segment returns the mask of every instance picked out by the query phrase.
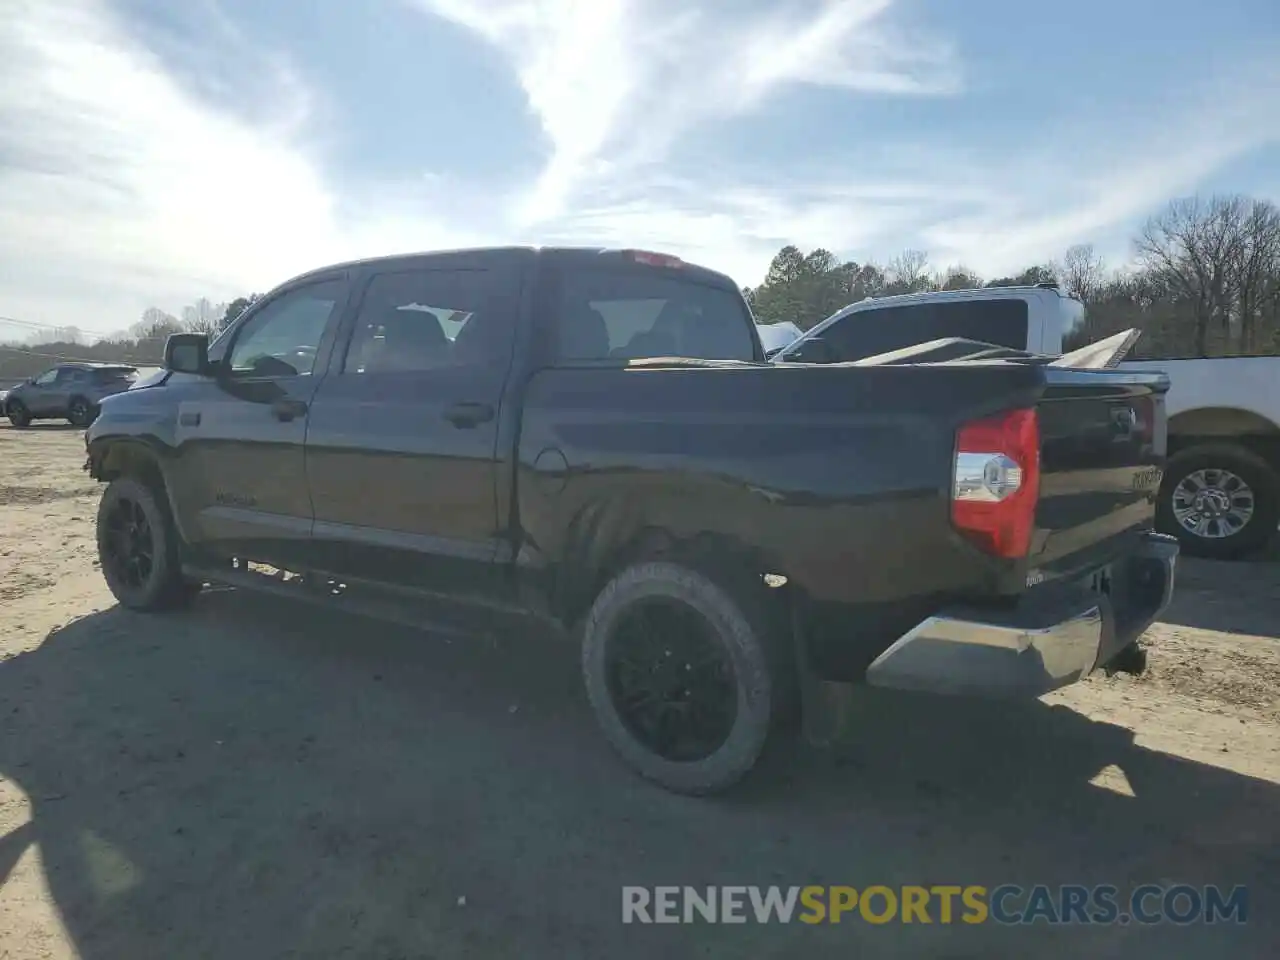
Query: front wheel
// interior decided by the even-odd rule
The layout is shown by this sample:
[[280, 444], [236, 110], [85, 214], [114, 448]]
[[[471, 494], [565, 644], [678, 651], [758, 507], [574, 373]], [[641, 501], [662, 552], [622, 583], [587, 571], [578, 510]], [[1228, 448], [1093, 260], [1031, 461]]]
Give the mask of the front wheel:
[[101, 570], [110, 590], [122, 606], [139, 611], [157, 611], [184, 606], [198, 591], [198, 587], [187, 583], [182, 576], [177, 531], [162, 494], [139, 479], [126, 476], [112, 480], [103, 494], [97, 517], [97, 541]]
[[1160, 492], [1157, 513], [1157, 528], [1177, 537], [1186, 554], [1216, 559], [1237, 559], [1258, 550], [1275, 535], [1280, 518], [1280, 478], [1267, 462], [1246, 448], [1228, 444], [1213, 444], [1186, 449], [1169, 460]]
[[733, 785], [753, 767], [767, 742], [782, 690], [766, 630], [768, 618], [755, 610], [747, 591], [734, 591], [698, 571], [670, 562], [644, 562], [622, 572], [601, 591], [588, 614], [583, 638], [582, 667], [589, 700], [606, 739], [632, 770], [674, 792], [699, 795], [714, 793]]
[[19, 429], [24, 429], [30, 425], [32, 419], [28, 410], [20, 400], [12, 399], [7, 401], [6, 406], [6, 412], [12, 426]]

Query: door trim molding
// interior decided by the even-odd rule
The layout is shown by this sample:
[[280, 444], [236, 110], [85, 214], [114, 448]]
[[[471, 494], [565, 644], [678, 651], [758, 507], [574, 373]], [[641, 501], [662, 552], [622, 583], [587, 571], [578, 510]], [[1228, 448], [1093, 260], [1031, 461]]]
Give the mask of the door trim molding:
[[482, 563], [507, 563], [513, 559], [514, 553], [509, 543], [495, 537], [482, 541], [472, 541], [418, 533], [413, 533], [316, 519], [312, 526], [312, 535], [318, 539], [346, 541]]

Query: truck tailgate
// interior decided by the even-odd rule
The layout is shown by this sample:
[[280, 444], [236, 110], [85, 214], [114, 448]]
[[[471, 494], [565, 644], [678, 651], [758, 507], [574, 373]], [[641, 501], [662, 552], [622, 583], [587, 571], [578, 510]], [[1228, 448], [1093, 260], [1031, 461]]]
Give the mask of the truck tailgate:
[[1166, 417], [1164, 400], [1169, 384], [1165, 374], [1046, 367], [1046, 388], [1037, 406], [1041, 438], [1040, 491], [1036, 514], [1036, 532], [1028, 556], [1028, 582], [1061, 578], [1099, 567], [1126, 550], [1143, 531], [1151, 529], [1166, 450]]

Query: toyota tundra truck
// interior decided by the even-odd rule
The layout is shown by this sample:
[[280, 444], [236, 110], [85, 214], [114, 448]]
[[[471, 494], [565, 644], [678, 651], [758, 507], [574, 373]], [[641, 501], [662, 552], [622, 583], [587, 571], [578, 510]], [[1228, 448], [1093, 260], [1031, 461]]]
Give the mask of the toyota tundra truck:
[[1030, 355], [878, 364], [769, 364], [740, 291], [729, 277], [662, 254], [634, 250], [498, 248], [390, 257], [329, 266], [292, 279], [258, 301], [214, 340], [185, 333], [167, 341], [164, 374], [106, 401], [86, 435], [88, 472], [104, 484], [96, 532], [104, 579], [122, 606], [148, 612], [187, 605], [206, 583], [273, 592], [412, 624], [465, 631], [545, 624], [579, 646], [585, 691], [605, 739], [633, 770], [670, 790], [700, 795], [728, 788], [752, 768], [769, 738], [785, 736], [815, 681], [978, 696], [1037, 697], [1095, 672], [1134, 665], [1137, 638], [1171, 599], [1177, 542], [1151, 530], [1166, 441], [1163, 374], [1070, 367]]

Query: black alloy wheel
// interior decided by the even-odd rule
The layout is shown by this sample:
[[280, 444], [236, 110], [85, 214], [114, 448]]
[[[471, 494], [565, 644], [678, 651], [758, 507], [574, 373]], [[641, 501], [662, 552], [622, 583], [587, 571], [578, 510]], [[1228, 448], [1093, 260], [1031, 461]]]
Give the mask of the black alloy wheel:
[[737, 691], [732, 662], [723, 645], [715, 638], [712, 627], [699, 612], [673, 599], [657, 597], [639, 601], [623, 614], [609, 640], [606, 661], [609, 694], [617, 714], [632, 736], [658, 757], [675, 762], [692, 762], [710, 757], [727, 741], [737, 717]]
[[156, 534], [142, 505], [132, 499], [121, 497], [113, 503], [105, 518], [103, 562], [104, 571], [117, 578], [120, 583], [130, 590], [144, 590], [154, 571], [157, 548]]

